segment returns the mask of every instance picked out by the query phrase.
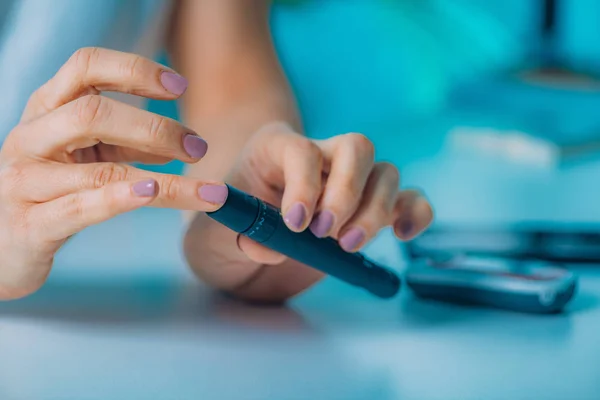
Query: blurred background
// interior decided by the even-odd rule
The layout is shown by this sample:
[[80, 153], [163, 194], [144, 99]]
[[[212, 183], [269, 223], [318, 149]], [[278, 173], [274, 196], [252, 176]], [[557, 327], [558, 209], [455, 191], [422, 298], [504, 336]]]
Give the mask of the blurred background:
[[[564, 1], [532, 0], [367, 0], [342, 1], [281, 0], [275, 2], [272, 15], [272, 27], [279, 53], [299, 99], [307, 133], [316, 138], [349, 131], [364, 132], [376, 142], [377, 158], [393, 161], [402, 168], [404, 185], [420, 187], [429, 195], [436, 209], [438, 224], [504, 226], [522, 222], [571, 224], [600, 221], [596, 180], [600, 169], [596, 154], [600, 144], [600, 91], [594, 75], [600, 71], [600, 47], [596, 39], [600, 33], [600, 3], [593, 0]], [[176, 118], [176, 104], [150, 101], [149, 108]], [[175, 163], [167, 168], [177, 170], [181, 166]]]

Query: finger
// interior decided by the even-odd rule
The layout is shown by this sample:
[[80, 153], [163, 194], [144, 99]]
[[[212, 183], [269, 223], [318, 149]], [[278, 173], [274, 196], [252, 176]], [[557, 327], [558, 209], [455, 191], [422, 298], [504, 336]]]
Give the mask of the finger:
[[65, 196], [53, 201], [37, 205], [31, 208], [28, 216], [37, 222], [40, 228], [37, 234], [43, 242], [51, 242], [63, 240], [89, 226], [105, 221], [122, 213], [147, 205], [155, 198], [158, 191], [158, 183], [148, 178], [147, 180], [135, 182], [117, 182], [98, 189], [82, 191]]
[[99, 158], [103, 161], [108, 162], [138, 163], [147, 164], [164, 164], [173, 161], [173, 159], [168, 157], [160, 156], [149, 153], [145, 153], [138, 150], [124, 147], [107, 145], [102, 143], [100, 143], [93, 147], [82, 149], [73, 154], [77, 163], [83, 163], [96, 162]]
[[186, 162], [196, 162], [205, 155], [207, 148], [206, 142], [189, 129], [175, 121], [119, 102], [102, 96], [90, 95], [78, 99], [41, 118], [19, 126], [17, 133], [18, 149], [27, 155], [41, 158], [56, 157], [60, 154], [70, 154], [79, 149], [89, 148], [100, 143], [125, 147], [139, 151]]
[[266, 157], [260, 161], [266, 164], [265, 169], [272, 171], [272, 175], [282, 174], [282, 180], [285, 184], [281, 201], [282, 214], [285, 222], [290, 229], [297, 232], [306, 229], [314, 213], [315, 208], [322, 191], [322, 164], [323, 160], [320, 148], [308, 139], [292, 131], [284, 132], [279, 130], [260, 134], [255, 139], [259, 145], [266, 144]]
[[273, 265], [277, 265], [283, 263], [287, 258], [287, 257], [260, 244], [244, 236], [239, 235], [238, 238], [238, 246], [246, 255], [250, 260], [258, 264]]
[[10, 172], [7, 176], [16, 176], [13, 180], [19, 183], [13, 186], [17, 196], [23, 200], [39, 203], [47, 202], [68, 195], [83, 191], [102, 188], [114, 183], [151, 179], [157, 182], [159, 188], [156, 196], [150, 204], [152, 206], [185, 210], [208, 211], [214, 211], [225, 202], [228, 193], [226, 185], [218, 183], [210, 183], [176, 175], [164, 174], [141, 170], [130, 165], [114, 163], [67, 164], [53, 163], [34, 163], [25, 167], [12, 167], [18, 168], [16, 172]]
[[394, 165], [387, 163], [377, 163], [374, 168], [368, 179], [360, 204], [356, 212], [340, 231], [339, 242], [340, 246], [346, 251], [351, 252], [359, 250], [364, 244], [370, 240], [384, 227], [393, 223], [394, 209], [399, 182], [399, 173]]
[[285, 187], [282, 199], [282, 211], [286, 224], [293, 230], [297, 232], [305, 230], [312, 219], [316, 205], [322, 192], [322, 158], [320, 149], [311, 141], [299, 136], [297, 143], [288, 143], [284, 151], [285, 157], [283, 167]]
[[116, 91], [146, 97], [166, 100], [178, 98], [187, 89], [187, 80], [168, 68], [138, 55], [98, 48], [82, 48], [76, 52], [62, 67], [54, 77], [34, 93], [30, 99], [23, 115], [23, 120], [28, 121], [58, 108], [86, 94], [97, 94], [101, 91]]
[[371, 141], [362, 134], [346, 134], [320, 143], [325, 159], [330, 161], [329, 172], [324, 190], [318, 207], [319, 213], [311, 224], [311, 230], [317, 237], [334, 236], [338, 235], [339, 231], [354, 214], [359, 204], [363, 192], [374, 163], [374, 147]]
[[395, 206], [394, 215], [395, 220], [393, 224], [395, 233], [397, 237], [403, 240], [411, 240], [417, 236], [430, 226], [434, 218], [433, 208], [427, 199], [419, 192], [415, 190], [408, 190], [398, 194]]

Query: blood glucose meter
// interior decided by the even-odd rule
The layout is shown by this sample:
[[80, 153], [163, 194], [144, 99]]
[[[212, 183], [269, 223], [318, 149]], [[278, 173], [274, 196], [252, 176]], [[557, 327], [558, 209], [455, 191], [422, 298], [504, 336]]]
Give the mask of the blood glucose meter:
[[415, 260], [405, 273], [406, 284], [419, 297], [449, 302], [481, 305], [532, 313], [559, 313], [572, 298], [577, 288], [577, 277], [570, 271], [555, 264], [532, 260], [511, 260], [496, 258], [454, 256], [452, 257], [424, 258]]

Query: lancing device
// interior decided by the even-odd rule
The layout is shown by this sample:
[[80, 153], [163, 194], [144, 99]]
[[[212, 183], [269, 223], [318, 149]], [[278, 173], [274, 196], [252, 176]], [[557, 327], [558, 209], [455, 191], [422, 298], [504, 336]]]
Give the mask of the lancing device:
[[359, 253], [349, 253], [343, 250], [333, 238], [318, 238], [308, 230], [298, 233], [291, 231], [285, 224], [279, 209], [259, 199], [228, 185], [229, 194], [225, 203], [219, 210], [207, 213], [208, 216], [236, 232], [288, 257], [355, 286], [363, 288], [375, 295], [382, 298], [390, 298], [397, 294], [400, 288], [400, 279], [392, 270], [374, 263]]

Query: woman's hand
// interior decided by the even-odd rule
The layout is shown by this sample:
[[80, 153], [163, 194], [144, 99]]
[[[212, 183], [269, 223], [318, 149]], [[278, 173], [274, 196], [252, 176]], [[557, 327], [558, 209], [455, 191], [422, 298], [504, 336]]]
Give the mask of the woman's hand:
[[33, 292], [43, 284], [50, 270], [55, 253], [70, 236], [89, 226], [143, 206], [155, 206], [204, 211], [216, 210], [226, 194], [226, 187], [221, 184], [206, 184], [192, 179], [143, 171], [122, 163], [127, 162], [161, 163], [175, 159], [194, 164], [203, 157], [207, 149], [206, 142], [189, 129], [172, 120], [155, 115], [101, 96], [100, 91], [115, 91], [164, 100], [176, 99], [186, 90], [186, 80], [165, 67], [135, 55], [101, 49], [89, 48], [77, 51], [52, 79], [33, 94], [19, 124], [8, 136], [0, 152], [0, 299], [17, 298]]
[[[309, 229], [319, 237], [329, 236], [338, 240], [342, 248], [349, 252], [358, 251], [384, 227], [393, 226], [395, 234], [402, 240], [411, 240], [429, 225], [433, 217], [432, 208], [426, 199], [414, 190], [399, 191], [399, 172], [392, 164], [374, 162], [374, 146], [365, 136], [358, 134], [345, 134], [321, 141], [310, 140], [292, 131], [287, 125], [276, 123], [264, 127], [249, 141], [227, 180], [231, 184], [281, 208], [284, 219], [289, 228], [297, 232]], [[195, 272], [207, 282], [245, 299], [261, 301], [281, 301], [300, 292], [322, 277], [321, 273], [293, 261], [223, 227], [199, 212], [189, 227], [185, 242], [186, 255]]]

